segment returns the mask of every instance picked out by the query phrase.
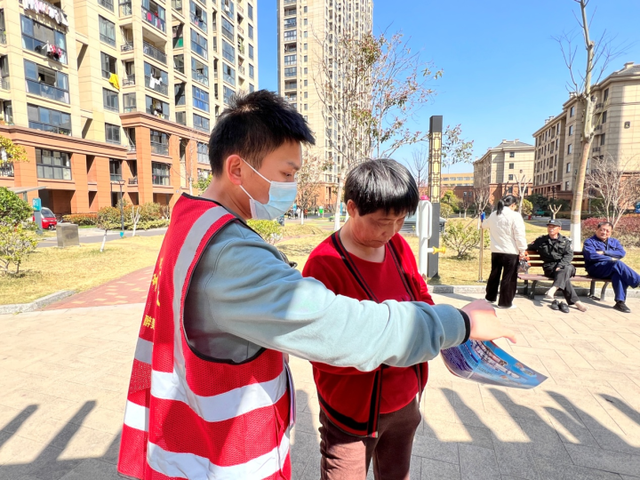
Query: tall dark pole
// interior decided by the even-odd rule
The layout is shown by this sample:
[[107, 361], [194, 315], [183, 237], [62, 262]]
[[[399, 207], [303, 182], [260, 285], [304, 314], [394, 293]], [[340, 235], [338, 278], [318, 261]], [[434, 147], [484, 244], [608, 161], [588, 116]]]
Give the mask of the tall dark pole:
[[[429, 176], [430, 198], [432, 205], [432, 235], [428, 242], [428, 247], [439, 247], [440, 233], [440, 202], [441, 170], [442, 128], [443, 120], [443, 116], [430, 116], [429, 168]], [[438, 253], [428, 255], [427, 277], [431, 278], [438, 277]]]

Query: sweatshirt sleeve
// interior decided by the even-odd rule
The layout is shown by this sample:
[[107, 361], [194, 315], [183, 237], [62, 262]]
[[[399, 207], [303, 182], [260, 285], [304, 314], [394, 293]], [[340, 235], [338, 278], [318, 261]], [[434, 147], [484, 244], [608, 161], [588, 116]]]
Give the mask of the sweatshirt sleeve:
[[596, 253], [597, 251], [595, 243], [593, 238], [588, 238], [590, 239], [585, 240], [583, 246], [583, 254], [586, 262], [598, 263], [604, 261], [608, 261], [605, 256], [600, 254]]
[[219, 234], [219, 238], [208, 246], [200, 264], [210, 271], [204, 288], [209, 315], [219, 330], [238, 336], [261, 346], [282, 351], [309, 360], [342, 367], [351, 366], [363, 371], [371, 371], [381, 364], [396, 366], [408, 366], [433, 359], [442, 349], [460, 344], [468, 334], [468, 327], [461, 313], [454, 307], [447, 305], [430, 306], [425, 303], [387, 301], [380, 304], [368, 301], [361, 302], [332, 293], [320, 282], [312, 278], [303, 278], [297, 270], [291, 268], [281, 260], [276, 249], [247, 228], [232, 223]]

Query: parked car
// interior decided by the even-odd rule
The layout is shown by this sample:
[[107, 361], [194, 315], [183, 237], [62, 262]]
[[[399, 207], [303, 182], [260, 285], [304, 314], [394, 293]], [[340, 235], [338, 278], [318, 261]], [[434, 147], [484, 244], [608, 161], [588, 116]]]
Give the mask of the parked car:
[[[46, 207], [41, 207], [42, 227], [44, 229], [55, 229], [58, 223], [56, 217], [50, 209]], [[31, 218], [35, 223], [35, 215]]]

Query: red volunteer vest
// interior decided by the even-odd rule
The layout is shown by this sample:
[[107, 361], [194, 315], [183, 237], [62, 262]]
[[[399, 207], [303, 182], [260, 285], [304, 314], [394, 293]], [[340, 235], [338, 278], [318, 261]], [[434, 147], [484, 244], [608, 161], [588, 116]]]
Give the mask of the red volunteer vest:
[[183, 195], [173, 209], [171, 222], [159, 254], [147, 300], [136, 349], [126, 407], [118, 465], [120, 474], [143, 480], [186, 479], [289, 479], [291, 475], [289, 452], [290, 401], [291, 394], [287, 368], [281, 352], [265, 349], [256, 357], [240, 364], [203, 360], [188, 347], [183, 324], [184, 305], [193, 272], [208, 243], [223, 227], [238, 219], [215, 202]]

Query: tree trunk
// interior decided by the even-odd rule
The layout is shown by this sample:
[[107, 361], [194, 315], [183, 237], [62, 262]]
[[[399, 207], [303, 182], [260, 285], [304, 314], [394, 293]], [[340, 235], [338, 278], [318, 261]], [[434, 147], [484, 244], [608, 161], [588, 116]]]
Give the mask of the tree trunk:
[[[589, 135], [583, 143], [582, 148], [580, 167], [577, 173], [577, 177], [574, 186], [574, 193], [572, 203], [571, 215], [570, 236], [574, 251], [582, 251], [581, 228], [581, 213], [587, 164], [589, 154], [594, 136]], [[588, 100], [585, 116], [591, 115], [590, 102]], [[591, 124], [590, 120], [588, 123]]]
[[341, 171], [339, 179], [338, 189], [336, 201], [336, 207], [334, 215], [334, 231], [338, 231], [340, 228], [340, 208], [342, 201], [343, 192], [344, 174], [344, 167]]
[[100, 252], [103, 252], [107, 236], [108, 230], [105, 230], [102, 243], [101, 246]]

